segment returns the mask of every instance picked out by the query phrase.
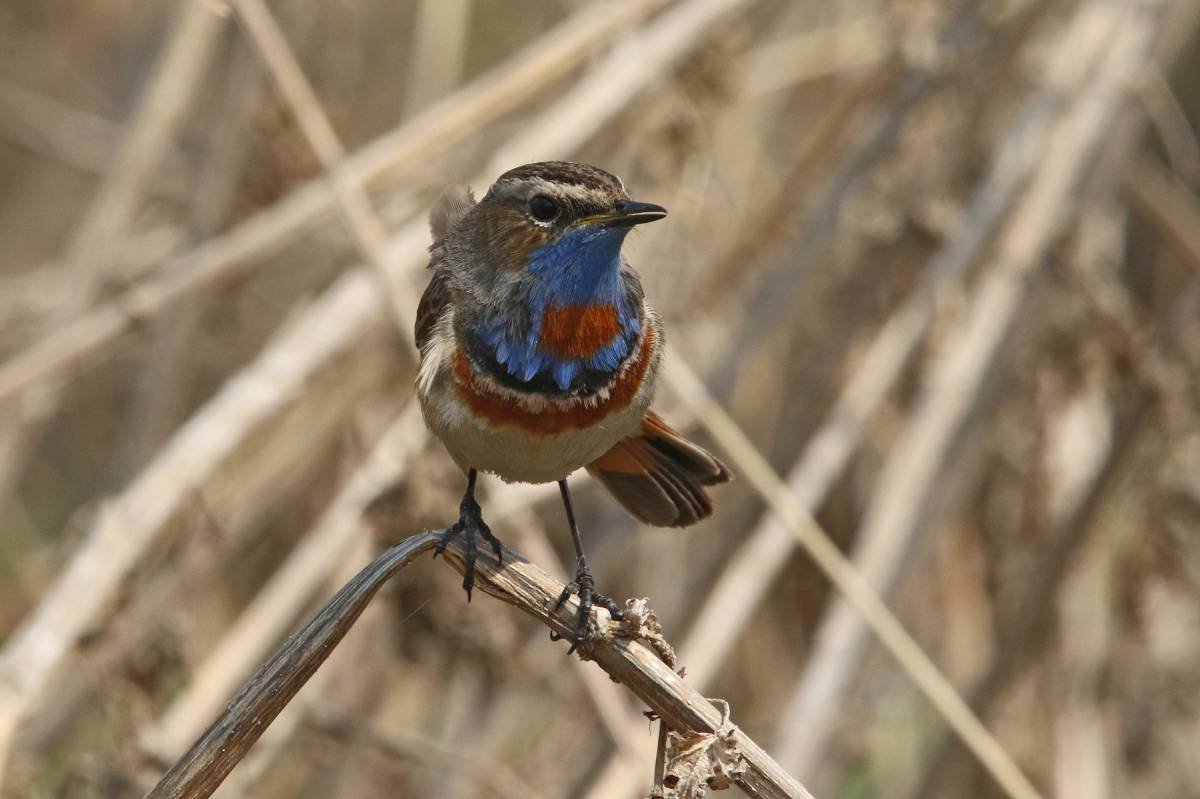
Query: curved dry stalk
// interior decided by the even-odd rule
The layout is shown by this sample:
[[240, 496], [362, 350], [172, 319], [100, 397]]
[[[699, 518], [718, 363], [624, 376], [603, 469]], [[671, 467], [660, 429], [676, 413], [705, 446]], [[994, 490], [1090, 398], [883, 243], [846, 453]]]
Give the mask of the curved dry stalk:
[[[367, 528], [361, 516], [370, 500], [388, 484], [403, 478], [410, 454], [421, 447], [428, 436], [415, 405], [411, 405], [392, 424], [317, 522], [192, 674], [186, 689], [176, 698], [157, 723], [141, 735], [143, 750], [163, 764], [178, 758], [240, 682], [244, 681], [322, 587], [335, 578], [334, 571], [356, 541], [364, 541]], [[532, 513], [532, 507], [546, 499], [559, 500], [553, 484], [537, 486], [502, 485], [488, 496], [493, 524], [507, 519], [527, 532], [523, 545], [539, 563], [548, 565], [553, 573], [566, 573]], [[645, 726], [645, 719], [620, 701], [619, 688], [604, 676], [576, 661], [577, 672], [610, 738], [630, 763], [636, 761], [639, 751], [629, 743]], [[281, 750], [280, 720], [269, 735]], [[298, 724], [283, 725], [292, 732]], [[255, 751], [261, 757], [262, 744]]]
[[[417, 556], [433, 548], [443, 531], [428, 531], [413, 536], [386, 550], [347, 584], [251, 678], [209, 728], [147, 794], [147, 799], [199, 799], [210, 795], [340, 641], [380, 587]], [[720, 709], [689, 687], [661, 657], [670, 648], [653, 627], [652, 614], [632, 610], [620, 625], [602, 618], [600, 634], [582, 650], [616, 681], [626, 686], [657, 713], [676, 741], [692, 742], [694, 751], [722, 756], [726, 777], [753, 796], [780, 799], [811, 799], [811, 795], [729, 720], [728, 708]], [[578, 602], [571, 599], [560, 608], [554, 607], [564, 585], [506, 547], [503, 567], [482, 556], [476, 563], [476, 588], [518, 608], [563, 637], [572, 635]], [[445, 551], [446, 560], [460, 572], [463, 567], [461, 544], [455, 540]], [[667, 766], [685, 774], [690, 760], [681, 756]]]
[[364, 275], [353, 273], [340, 280], [308, 313], [304, 321], [277, 338], [254, 362], [235, 377], [173, 436], [141, 474], [118, 496], [104, 504], [86, 537], [58, 578], [0, 649], [0, 765], [5, 762], [11, 735], [33, 709], [44, 701], [47, 688], [75, 645], [110, 605], [135, 566], [175, 519], [193, 500], [195, 493], [251, 435], [292, 404], [321, 366], [331, 363], [356, 343], [343, 332], [356, 323], [364, 327], [382, 322], [373, 288]]
[[161, 719], [141, 735], [143, 749], [167, 763], [178, 756], [239, 683], [270, 650], [322, 586], [333, 581], [333, 574], [357, 540], [364, 540], [367, 527], [361, 517], [367, 505], [381, 490], [402, 477], [410, 463], [410, 457], [428, 438], [416, 404], [411, 402], [386, 430], [372, 450], [304, 538], [299, 543], [192, 674], [187, 688], [174, 700]]
[[435, 532], [426, 532], [412, 537], [385, 551], [345, 586], [297, 633], [289, 638], [268, 662], [264, 664], [236, 695], [225, 710], [164, 776], [147, 796], [156, 799], [171, 797], [193, 799], [210, 795], [343, 638], [374, 595], [384, 583], [421, 554], [433, 548], [439, 535]]

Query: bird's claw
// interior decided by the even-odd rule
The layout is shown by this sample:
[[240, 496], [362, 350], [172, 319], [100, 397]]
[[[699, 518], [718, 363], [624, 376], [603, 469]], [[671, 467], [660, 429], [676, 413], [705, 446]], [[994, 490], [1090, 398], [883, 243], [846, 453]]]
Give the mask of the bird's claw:
[[470, 602], [474, 583], [474, 569], [476, 558], [476, 536], [482, 537], [491, 547], [496, 557], [498, 566], [503, 564], [503, 546], [483, 520], [479, 504], [471, 495], [464, 497], [460, 505], [460, 516], [458, 521], [443, 533], [434, 548], [434, 558], [441, 554], [452, 540], [461, 535], [464, 541], [464, 567], [462, 588], [466, 591], [468, 602]]
[[[623, 613], [615, 601], [607, 596], [594, 591], [594, 580], [584, 558], [580, 557], [578, 564], [577, 573], [574, 581], [566, 585], [556, 601], [553, 611], [558, 612], [573, 593], [579, 597], [579, 608], [574, 636], [567, 654], [571, 654], [588, 639], [592, 608], [597, 604], [606, 608], [613, 620], [622, 620]], [[552, 640], [559, 640], [560, 636], [552, 631], [551, 636]]]

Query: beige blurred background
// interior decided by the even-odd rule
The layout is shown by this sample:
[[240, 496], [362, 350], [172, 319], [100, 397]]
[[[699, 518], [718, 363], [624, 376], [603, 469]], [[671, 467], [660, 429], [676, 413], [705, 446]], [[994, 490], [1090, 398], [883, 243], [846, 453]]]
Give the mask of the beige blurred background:
[[[687, 532], [640, 528], [581, 477], [576, 504], [599, 588], [614, 597], [648, 596], [697, 691], [729, 701], [735, 722], [820, 798], [1016, 796], [993, 780], [768, 507], [746, 467], [759, 451], [886, 602], [1043, 797], [1200, 797], [1200, 229], [1198, 4], [1192, 0], [846, 0], [270, 1], [282, 41], [254, 36], [255, 3], [6, 0], [0, 13], [0, 795], [18, 797], [141, 796], [279, 643], [385, 544], [453, 520], [464, 481], [413, 413], [411, 318], [424, 283], [425, 211], [446, 185], [468, 182], [481, 192], [505, 168], [550, 157], [589, 161], [620, 175], [637, 198], [665, 204], [670, 218], [636, 233], [626, 249], [667, 323], [675, 361], [694, 370], [753, 445], [733, 450], [695, 414], [706, 393], [665, 382], [656, 404], [671, 421], [723, 454], [741, 479], [718, 491], [715, 518]], [[470, 605], [442, 562], [422, 561], [399, 575], [217, 795], [228, 797], [646, 797], [656, 738], [634, 698], [514, 609], [479, 593]], [[483, 511], [500, 538], [563, 579], [571, 548], [556, 492], [484, 479]]]

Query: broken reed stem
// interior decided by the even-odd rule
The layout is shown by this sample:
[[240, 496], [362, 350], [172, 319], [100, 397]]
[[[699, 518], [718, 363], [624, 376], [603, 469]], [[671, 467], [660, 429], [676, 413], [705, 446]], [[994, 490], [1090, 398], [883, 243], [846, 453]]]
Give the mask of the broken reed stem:
[[370, 500], [403, 476], [414, 454], [429, 440], [416, 403], [411, 403], [396, 418], [310, 530], [293, 549], [191, 674], [188, 686], [174, 700], [157, 723], [142, 732], [143, 747], [162, 762], [170, 762], [180, 755], [243, 679], [312, 604], [322, 587], [340, 582], [335, 571], [345, 563], [356, 543], [367, 539], [363, 513]]
[[[443, 531], [427, 531], [408, 538], [382, 553], [339, 591], [300, 631], [288, 638], [275, 655], [252, 676], [215, 721], [147, 794], [147, 799], [198, 799], [211, 794], [339, 643], [380, 587], [419, 555], [433, 548]], [[613, 680], [626, 686], [651, 708], [669, 729], [688, 735], [722, 733], [740, 756], [734, 780], [748, 795], [770, 799], [811, 799], [811, 795], [738, 728], [725, 724], [723, 712], [683, 682], [682, 678], [660, 658], [658, 651], [635, 637], [621, 637], [610, 630], [584, 645], [582, 655], [595, 661]], [[518, 608], [562, 636], [572, 635], [579, 602], [572, 598], [557, 610], [554, 605], [564, 585], [515, 552], [505, 547], [503, 565], [499, 567], [489, 555], [480, 555], [475, 568], [476, 588]], [[463, 570], [463, 554], [457, 541], [445, 549], [445, 558], [458, 572]]]
[[289, 637], [275, 654], [251, 677], [221, 714], [147, 795], [147, 799], [207, 797], [211, 794], [339, 643], [382, 585], [419, 555], [432, 548], [437, 540], [437, 532], [426, 532], [409, 538], [385, 551], [350, 581], [297, 633]]

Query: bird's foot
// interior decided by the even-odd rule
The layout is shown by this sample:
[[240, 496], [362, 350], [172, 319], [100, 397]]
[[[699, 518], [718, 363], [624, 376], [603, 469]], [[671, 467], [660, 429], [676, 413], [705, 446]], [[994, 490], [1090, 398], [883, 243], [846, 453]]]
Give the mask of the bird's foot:
[[[558, 611], [572, 594], [579, 596], [579, 608], [575, 633], [572, 639], [572, 644], [566, 653], [569, 655], [588, 639], [592, 608], [597, 604], [606, 608], [613, 620], [623, 619], [623, 613], [614, 600], [594, 591], [594, 580], [584, 557], [579, 557], [577, 571], [574, 581], [566, 585], [555, 603], [554, 610]], [[551, 636], [553, 640], [558, 640], [559, 636], [552, 632]]]
[[497, 565], [502, 565], [503, 545], [493, 534], [487, 524], [483, 521], [479, 504], [469, 493], [460, 502], [460, 516], [458, 521], [444, 532], [434, 549], [434, 558], [444, 552], [447, 545], [455, 538], [462, 535], [465, 547], [463, 581], [462, 585], [470, 602], [472, 589], [474, 585], [474, 570], [476, 558], [476, 539], [477, 535], [489, 543], [497, 558]]

